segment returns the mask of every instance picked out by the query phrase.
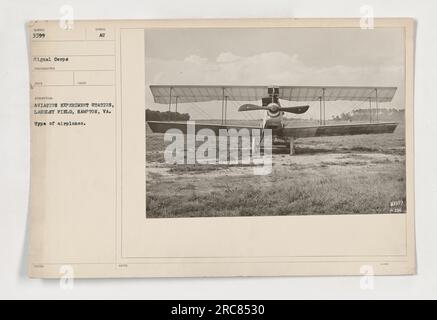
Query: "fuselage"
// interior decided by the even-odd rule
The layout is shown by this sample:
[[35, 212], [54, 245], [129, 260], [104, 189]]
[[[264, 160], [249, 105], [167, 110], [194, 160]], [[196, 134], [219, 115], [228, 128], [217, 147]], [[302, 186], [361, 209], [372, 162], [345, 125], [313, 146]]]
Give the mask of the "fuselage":
[[284, 126], [284, 112], [278, 110], [280, 106], [279, 103], [271, 103], [268, 105], [271, 109], [266, 111], [265, 116], [263, 120], [263, 128], [268, 129], [276, 130], [278, 129], [282, 129]]

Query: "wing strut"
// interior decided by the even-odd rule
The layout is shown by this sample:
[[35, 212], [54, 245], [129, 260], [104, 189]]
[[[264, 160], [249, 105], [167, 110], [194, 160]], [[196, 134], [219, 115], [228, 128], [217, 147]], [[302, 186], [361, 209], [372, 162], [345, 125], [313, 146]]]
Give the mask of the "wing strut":
[[326, 123], [326, 110], [325, 112], [326, 106], [326, 101], [325, 92], [325, 88], [322, 88], [322, 96], [319, 97], [320, 107], [319, 118], [319, 124], [321, 125], [325, 125]]
[[376, 109], [376, 122], [379, 122], [379, 117], [378, 102], [378, 88], [375, 88], [375, 97], [376, 101], [375, 99]]
[[227, 104], [228, 96], [225, 96], [225, 109], [224, 114], [225, 120], [225, 124], [227, 124]]
[[170, 87], [169, 102], [169, 113], [171, 110], [172, 96], [172, 91], [173, 87]]
[[222, 102], [221, 117], [221, 123], [223, 126], [224, 122], [224, 111], [225, 95], [225, 88], [222, 88]]
[[369, 97], [369, 112], [370, 116], [369, 120], [371, 124], [373, 121], [372, 112], [372, 108], [371, 97]]
[[320, 104], [319, 113], [319, 125], [322, 125], [321, 119], [322, 109], [322, 96], [320, 96], [319, 99]]

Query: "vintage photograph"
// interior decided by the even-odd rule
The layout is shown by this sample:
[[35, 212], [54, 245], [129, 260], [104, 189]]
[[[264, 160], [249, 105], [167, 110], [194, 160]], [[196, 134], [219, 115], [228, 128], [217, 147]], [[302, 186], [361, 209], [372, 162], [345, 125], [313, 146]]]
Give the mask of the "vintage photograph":
[[347, 276], [406, 275], [416, 274], [414, 143], [414, 102], [415, 20], [408, 18], [373, 19], [373, 28], [361, 26], [361, 19], [283, 19], [146, 20], [104, 20], [76, 21], [72, 30], [61, 30], [58, 21], [33, 20], [27, 27], [29, 55], [29, 104], [25, 107], [30, 117], [30, 178], [28, 276], [35, 278], [62, 278], [71, 271], [76, 278], [151, 277]]
[[406, 213], [405, 126], [405, 49], [404, 28], [387, 28], [363, 29], [357, 28], [223, 28], [145, 29], [145, 122], [146, 218], [232, 217], [251, 216], [389, 214]]

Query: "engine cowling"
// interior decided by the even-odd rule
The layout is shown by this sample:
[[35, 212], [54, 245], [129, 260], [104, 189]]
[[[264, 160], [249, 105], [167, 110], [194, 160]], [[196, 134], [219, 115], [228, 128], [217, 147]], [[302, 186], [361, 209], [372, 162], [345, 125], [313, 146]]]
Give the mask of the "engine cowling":
[[280, 115], [280, 111], [281, 107], [278, 105], [280, 104], [274, 103], [273, 102], [267, 105], [268, 110], [267, 110], [269, 117], [270, 117], [274, 118], [279, 116]]

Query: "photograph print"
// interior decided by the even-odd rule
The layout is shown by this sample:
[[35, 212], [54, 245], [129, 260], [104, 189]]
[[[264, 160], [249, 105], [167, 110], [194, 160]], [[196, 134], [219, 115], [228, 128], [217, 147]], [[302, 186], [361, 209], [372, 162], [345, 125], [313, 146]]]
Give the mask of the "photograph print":
[[380, 214], [404, 214], [406, 209], [405, 86], [405, 42], [403, 28], [357, 28], [178, 28], [145, 30], [145, 122], [146, 218], [176, 218]]

